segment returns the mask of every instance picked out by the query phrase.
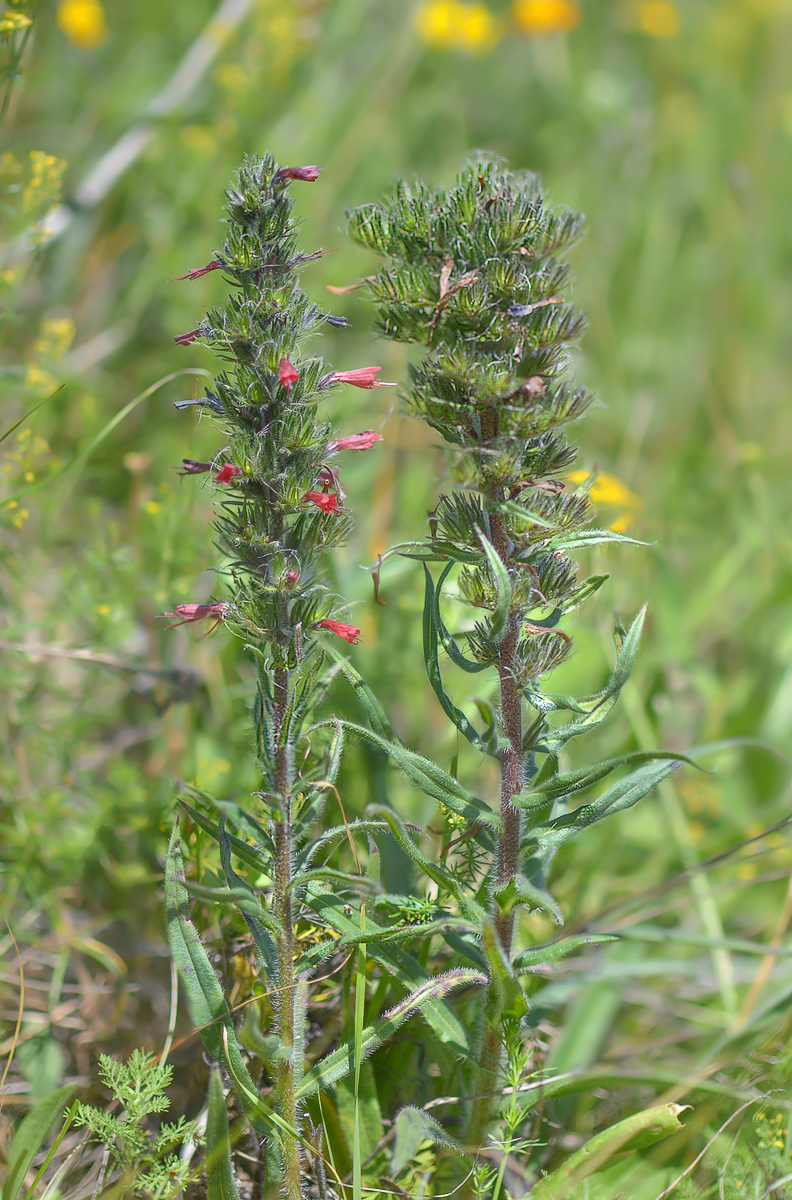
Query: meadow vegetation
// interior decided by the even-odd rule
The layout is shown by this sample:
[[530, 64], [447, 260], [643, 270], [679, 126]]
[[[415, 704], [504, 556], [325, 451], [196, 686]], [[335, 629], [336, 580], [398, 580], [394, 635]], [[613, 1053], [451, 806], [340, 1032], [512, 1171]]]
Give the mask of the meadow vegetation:
[[[552, 675], [552, 692], [592, 694], [606, 681], [615, 613], [626, 628], [648, 603], [640, 653], [616, 711], [564, 759], [565, 768], [654, 748], [697, 758], [709, 773], [685, 768], [664, 780], [653, 796], [559, 849], [553, 889], [568, 935], [619, 939], [583, 946], [531, 976], [530, 1048], [507, 1031], [504, 1056], [510, 1090], [496, 1097], [501, 1140], [511, 1153], [483, 1155], [471, 1183], [482, 1195], [521, 1196], [540, 1171], [569, 1171], [539, 1198], [790, 1195], [790, 434], [784, 417], [784, 340], [792, 314], [789, 219], [792, 11], [787, 0], [383, 0], [10, 1], [0, 15], [0, 1172], [4, 1196], [91, 1196], [102, 1170], [109, 1179], [147, 1173], [150, 1194], [168, 1195], [167, 1172], [158, 1165], [156, 1107], [141, 1113], [135, 1146], [102, 1152], [130, 1084], [100, 1054], [147, 1069], [149, 1053], [174, 1069], [156, 1078], [183, 1135], [159, 1148], [198, 1189], [205, 1122], [215, 1146], [226, 1136], [223, 1091], [208, 1066], [172, 966], [161, 901], [177, 793], [240, 804], [262, 785], [249, 726], [256, 671], [243, 640], [222, 629], [202, 640], [157, 618], [193, 601], [229, 600], [210, 530], [210, 475], [180, 477], [183, 459], [213, 463], [219, 449], [216, 424], [174, 401], [199, 399], [219, 368], [211, 347], [173, 337], [226, 303], [222, 272], [169, 283], [207, 262], [223, 242], [222, 191], [246, 154], [320, 165], [318, 181], [295, 192], [302, 249], [326, 252], [305, 271], [301, 286], [321, 309], [348, 317], [350, 328], [322, 330], [320, 353], [337, 372], [375, 361], [406, 396], [409, 366], [420, 360], [400, 342], [372, 339], [373, 306], [365, 288], [348, 289], [377, 271], [376, 256], [347, 237], [345, 211], [380, 199], [399, 175], [450, 185], [468, 153], [482, 147], [539, 174], [551, 200], [586, 214], [586, 234], [570, 253], [574, 303], [589, 318], [574, 352], [574, 372], [600, 400], [575, 427], [576, 464], [563, 476], [569, 488], [589, 488], [598, 526], [648, 543], [574, 550], [582, 576], [610, 575], [594, 599], [566, 621], [576, 647]], [[348, 454], [342, 482], [356, 520], [327, 583], [362, 633], [350, 659], [370, 684], [403, 744], [455, 774], [461, 786], [497, 805], [498, 768], [462, 738], [439, 705], [423, 664], [424, 579], [420, 562], [387, 558], [375, 603], [368, 569], [396, 543], [428, 537], [427, 514], [455, 485], [450, 461], [433, 431], [390, 390], [333, 390], [331, 418], [339, 437], [371, 429], [383, 436], [369, 454]], [[438, 1196], [456, 1185], [461, 1080], [453, 1055], [416, 1015], [383, 1053], [337, 1087], [331, 1117], [313, 1108], [336, 1153], [328, 1186], [371, 1194]], [[376, 747], [350, 738], [334, 787], [335, 819], [352, 822], [373, 802], [430, 832], [435, 859], [448, 833], [441, 813]], [[243, 920], [203, 897], [192, 912], [230, 1007], [245, 1013], [241, 1036], [246, 1055], [261, 1047], [268, 1002]], [[319, 990], [310, 1013], [328, 1048], [356, 1034], [362, 993], [369, 1019], [394, 1002], [375, 960], [356, 954]], [[47, 1145], [15, 1175], [11, 1139], [34, 1107], [53, 1096], [52, 1137], [60, 1114], [79, 1095], [84, 1121], [69, 1128], [37, 1181]], [[435, 894], [403, 848], [381, 840], [381, 881], [431, 921]], [[183, 829], [188, 878], [225, 886], [213, 837], [189, 822]], [[242, 1195], [261, 1195], [254, 1140], [229, 1102], [236, 1174]], [[454, 675], [454, 703], [482, 721], [498, 697], [494, 681]], [[518, 915], [522, 943], [543, 944], [559, 936], [552, 914]], [[360, 720], [356, 693], [337, 682], [327, 713]], [[659, 1109], [690, 1104], [652, 1143]], [[453, 592], [445, 623], [460, 629], [467, 616]], [[303, 951], [321, 941], [322, 929], [305, 922]]]

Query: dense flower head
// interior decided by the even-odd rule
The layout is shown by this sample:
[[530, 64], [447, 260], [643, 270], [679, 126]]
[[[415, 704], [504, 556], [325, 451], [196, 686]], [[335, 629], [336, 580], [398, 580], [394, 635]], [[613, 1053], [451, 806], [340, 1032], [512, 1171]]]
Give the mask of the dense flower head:
[[[199, 408], [220, 428], [223, 452], [213, 480], [221, 486], [244, 480], [244, 487], [228, 487], [216, 511], [215, 525], [228, 560], [234, 589], [233, 620], [247, 636], [266, 642], [272, 666], [296, 669], [321, 650], [321, 641], [311, 639], [319, 613], [328, 611], [329, 592], [314, 564], [329, 550], [344, 543], [352, 524], [335, 471], [327, 466], [328, 446], [340, 441], [318, 413], [335, 373], [318, 357], [307, 357], [303, 343], [332, 318], [309, 299], [299, 284], [299, 270], [317, 256], [299, 250], [290, 188], [300, 182], [314, 182], [320, 172], [316, 166], [279, 168], [270, 156], [247, 159], [226, 192], [227, 204], [224, 244], [207, 256], [207, 266], [187, 272], [187, 279], [197, 279], [220, 265], [231, 290], [225, 303], [208, 311], [201, 322], [174, 340], [186, 347], [201, 337], [224, 362], [224, 367], [201, 399], [175, 402], [180, 409]], [[346, 373], [357, 386], [374, 387], [378, 367]], [[202, 474], [204, 465], [185, 459], [183, 474]], [[377, 435], [368, 434], [353, 436], [353, 445]]]
[[[561, 257], [581, 233], [582, 220], [576, 213], [549, 208], [536, 175], [512, 171], [495, 158], [481, 154], [468, 161], [452, 188], [433, 188], [421, 182], [398, 182], [383, 205], [366, 205], [350, 214], [351, 236], [386, 260], [368, 286], [377, 304], [379, 331], [389, 338], [425, 347], [424, 357], [411, 366], [407, 401], [410, 411], [430, 424], [449, 445], [460, 489], [443, 498], [432, 516], [432, 552], [467, 564], [457, 573], [459, 595], [482, 615], [467, 640], [475, 658], [484, 664], [499, 662], [504, 582], [492, 565], [498, 558], [507, 566], [509, 612], [521, 628], [532, 608], [550, 614], [571, 607], [578, 592], [576, 568], [563, 549], [564, 539], [590, 522], [593, 513], [585, 490], [566, 490], [564, 480], [576, 453], [565, 437], [565, 426], [584, 414], [593, 397], [566, 379], [570, 347], [585, 326], [582, 316], [568, 300], [568, 267]], [[524, 684], [561, 660], [569, 650], [564, 637], [522, 638], [514, 676]]]

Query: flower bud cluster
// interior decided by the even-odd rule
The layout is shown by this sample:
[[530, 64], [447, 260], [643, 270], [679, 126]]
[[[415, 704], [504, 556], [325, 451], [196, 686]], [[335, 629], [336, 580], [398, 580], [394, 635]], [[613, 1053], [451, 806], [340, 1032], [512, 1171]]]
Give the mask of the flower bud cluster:
[[[583, 318], [567, 300], [568, 266], [558, 258], [578, 236], [583, 222], [577, 214], [547, 207], [537, 177], [526, 172], [513, 172], [492, 156], [478, 155], [466, 163], [454, 187], [434, 189], [422, 182], [399, 182], [384, 203], [363, 206], [350, 215], [351, 236], [386, 260], [368, 285], [378, 307], [378, 328], [385, 336], [425, 347], [425, 357], [412, 367], [407, 403], [448, 443], [460, 489], [442, 498], [430, 519], [436, 553], [466, 564], [458, 579], [461, 598], [484, 614], [467, 637], [469, 649], [478, 663], [498, 663], [504, 631], [511, 626], [518, 640], [510, 669], [524, 686], [565, 658], [570, 642], [553, 627], [580, 594], [575, 565], [563, 549], [564, 540], [592, 519], [585, 486], [570, 493], [563, 480], [576, 454], [563, 428], [585, 412], [593, 397], [565, 380], [571, 344], [583, 330]], [[508, 621], [503, 616], [503, 587], [481, 540], [485, 538], [508, 572]], [[527, 621], [532, 610], [545, 620]]]
[[337, 619], [338, 602], [322, 578], [319, 561], [324, 552], [343, 545], [353, 525], [335, 469], [327, 460], [343, 449], [367, 449], [380, 439], [372, 430], [339, 439], [319, 413], [320, 404], [339, 382], [366, 388], [379, 386], [377, 366], [336, 373], [303, 347], [326, 323], [345, 324], [310, 301], [298, 283], [299, 268], [322, 253], [304, 254], [298, 250], [289, 186], [295, 181], [314, 182], [319, 174], [317, 167], [278, 167], [270, 155], [246, 159], [227, 193], [226, 241], [205, 266], [191, 269], [179, 279], [194, 280], [219, 269], [232, 288], [224, 306], [211, 309], [197, 327], [173, 339], [180, 346], [204, 340], [228, 366], [199, 400], [176, 402], [179, 409], [195, 403], [216, 417], [226, 445], [213, 463], [183, 459], [182, 475], [209, 473], [224, 492], [215, 523], [221, 546], [228, 555], [236, 593], [230, 603], [181, 605], [171, 614], [189, 622], [205, 617], [233, 620], [252, 641], [266, 643], [273, 667], [293, 668], [308, 659], [316, 645], [315, 632], [327, 628], [352, 642], [360, 631]]

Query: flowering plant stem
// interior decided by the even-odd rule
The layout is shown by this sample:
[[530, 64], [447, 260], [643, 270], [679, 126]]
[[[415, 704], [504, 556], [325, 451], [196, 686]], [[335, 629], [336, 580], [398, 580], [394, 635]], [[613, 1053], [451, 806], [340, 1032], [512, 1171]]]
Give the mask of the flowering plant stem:
[[[581, 233], [581, 216], [547, 206], [537, 177], [510, 170], [493, 156], [478, 155], [465, 164], [454, 186], [433, 188], [421, 181], [398, 182], [384, 203], [366, 205], [349, 214], [351, 236], [386, 260], [367, 285], [377, 305], [377, 327], [384, 336], [424, 347], [424, 358], [411, 368], [406, 400], [410, 411], [433, 427], [446, 442], [457, 487], [430, 512], [430, 536], [408, 550], [425, 565], [424, 653], [431, 685], [450, 720], [476, 750], [496, 760], [500, 773], [500, 818], [495, 834], [475, 822], [458, 841], [478, 840], [483, 857], [468, 881], [476, 896], [489, 896], [478, 930], [490, 973], [468, 1123], [469, 1143], [480, 1146], [497, 1109], [504, 1023], [519, 1027], [529, 1005], [520, 980], [531, 969], [575, 948], [571, 938], [567, 947], [515, 950], [518, 909], [545, 910], [561, 923], [561, 910], [546, 886], [555, 851], [595, 821], [637, 801], [679, 763], [639, 755], [640, 766], [589, 804], [569, 811], [571, 798], [631, 759], [629, 755], [571, 773], [562, 772], [558, 756], [569, 741], [593, 728], [609, 713], [634, 661], [643, 615], [628, 630], [616, 627], [617, 661], [610, 679], [600, 693], [579, 699], [544, 693], [540, 679], [567, 658], [572, 642], [561, 621], [602, 585], [605, 575], [580, 581], [570, 550], [629, 539], [608, 529], [591, 529], [590, 479], [571, 489], [564, 478], [577, 452], [564, 435], [566, 427], [585, 412], [593, 397], [568, 381], [569, 347], [583, 330], [583, 318], [567, 300], [568, 267], [560, 257]], [[497, 680], [497, 710], [482, 698], [475, 701], [486, 726], [478, 729], [447, 693], [439, 656], [441, 644], [453, 664], [470, 674], [491, 671]], [[461, 636], [450, 633], [443, 616], [443, 586], [455, 570], [458, 597], [477, 617]], [[427, 564], [444, 564], [436, 584]]]

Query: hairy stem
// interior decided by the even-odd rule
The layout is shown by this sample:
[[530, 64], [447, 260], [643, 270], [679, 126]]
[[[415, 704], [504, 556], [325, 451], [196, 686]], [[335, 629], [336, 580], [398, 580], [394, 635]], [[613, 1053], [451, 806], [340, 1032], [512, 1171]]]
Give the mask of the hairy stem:
[[[286, 724], [289, 700], [289, 670], [279, 666], [274, 673], [274, 739], [275, 779], [281, 814], [275, 828], [275, 870], [273, 884], [274, 911], [282, 929], [277, 940], [278, 982], [276, 1009], [281, 1049], [288, 1052], [278, 1063], [276, 1087], [281, 1118], [297, 1133], [298, 1123], [294, 1070], [295, 988], [292, 906], [289, 886], [292, 868], [291, 804], [292, 774], [292, 749]], [[296, 1136], [285, 1135], [283, 1139], [284, 1193], [287, 1200], [303, 1200], [299, 1143]]]
[[[501, 644], [498, 664], [501, 720], [508, 742], [501, 757], [501, 811], [502, 829], [498, 840], [496, 878], [497, 886], [506, 884], [518, 869], [520, 842], [520, 812], [510, 801], [522, 789], [525, 757], [522, 745], [522, 698], [515, 671], [520, 628], [520, 617], [513, 613]], [[483, 1037], [475, 1100], [471, 1111], [470, 1136], [477, 1146], [483, 1143], [498, 1091], [502, 1047], [497, 1031], [487, 1022]], [[490, 541], [504, 564], [508, 566], [509, 542], [502, 516], [492, 513], [489, 522]], [[503, 914], [493, 900], [495, 926], [505, 954], [511, 955], [514, 920], [514, 913]]]

